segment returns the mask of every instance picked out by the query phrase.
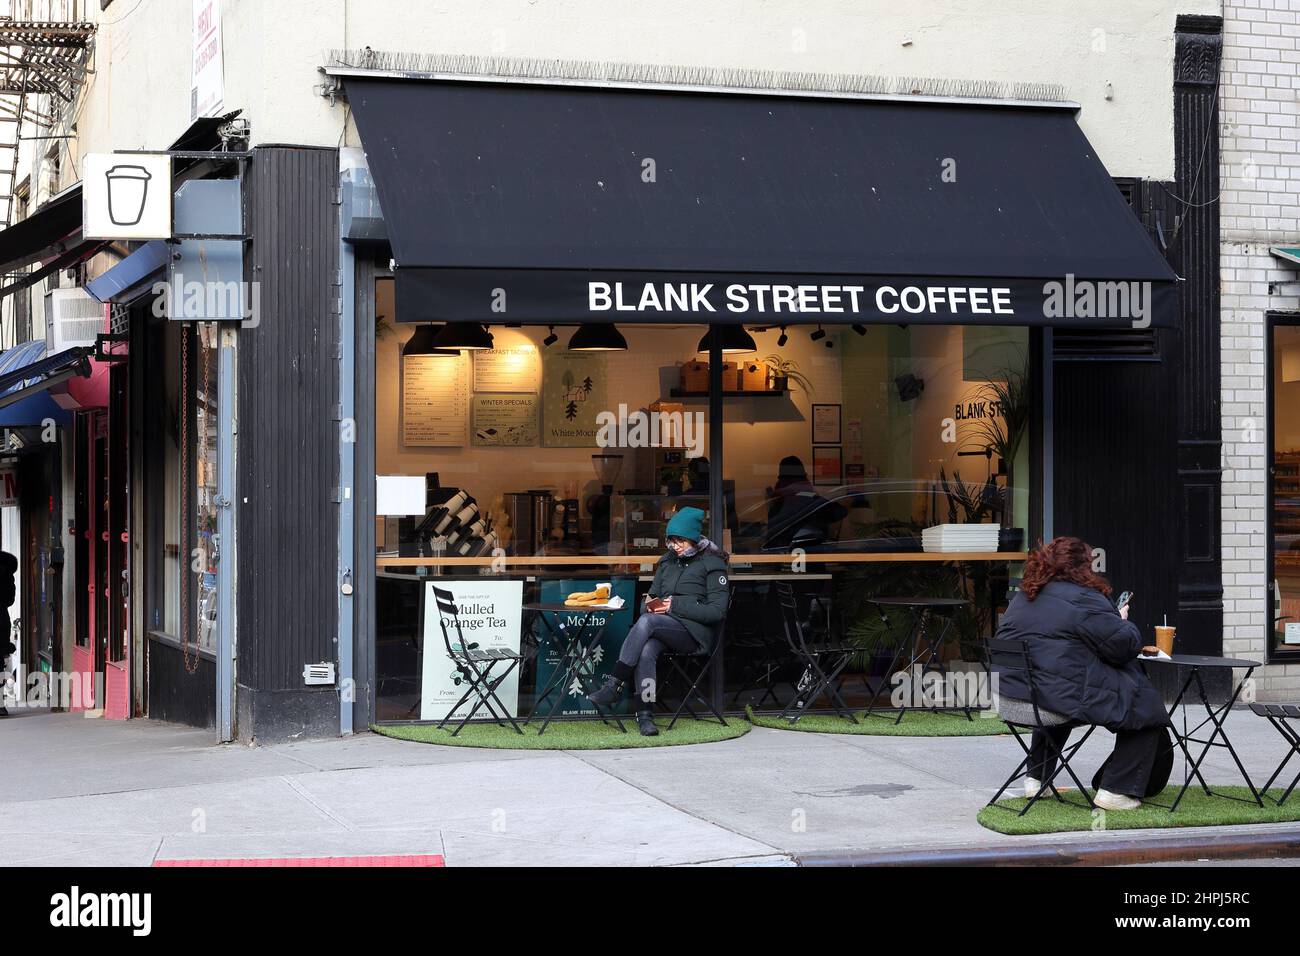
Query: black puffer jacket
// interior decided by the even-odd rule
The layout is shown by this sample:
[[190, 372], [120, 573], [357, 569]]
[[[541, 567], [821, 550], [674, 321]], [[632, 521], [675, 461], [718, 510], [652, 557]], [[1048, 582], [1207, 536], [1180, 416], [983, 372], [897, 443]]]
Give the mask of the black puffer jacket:
[[[1058, 579], [1044, 586], [1032, 602], [1023, 593], [1015, 595], [997, 631], [997, 638], [1026, 640], [1033, 668], [1039, 706], [1084, 724], [1095, 724], [1113, 731], [1139, 729], [1169, 724], [1160, 695], [1143, 672], [1137, 658], [1144, 643], [1136, 624], [1123, 620], [1109, 600], [1098, 591]], [[1017, 672], [999, 673], [998, 693], [1011, 699], [1030, 700], [1030, 690]]]
[[649, 591], [650, 597], [672, 597], [669, 615], [683, 623], [703, 652], [711, 649], [728, 607], [729, 586], [728, 564], [722, 552], [712, 546], [689, 557], [680, 557], [671, 550], [660, 558]]

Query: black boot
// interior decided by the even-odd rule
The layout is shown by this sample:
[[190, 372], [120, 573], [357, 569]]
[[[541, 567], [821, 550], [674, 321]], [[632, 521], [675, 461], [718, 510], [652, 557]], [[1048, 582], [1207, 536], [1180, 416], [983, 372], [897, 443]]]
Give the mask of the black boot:
[[623, 693], [625, 682], [612, 675], [608, 675], [599, 689], [587, 695], [587, 699], [595, 705], [607, 707], [619, 701]]
[[655, 736], [660, 733], [653, 719], [652, 712], [648, 710], [636, 712], [636, 719], [641, 736]]

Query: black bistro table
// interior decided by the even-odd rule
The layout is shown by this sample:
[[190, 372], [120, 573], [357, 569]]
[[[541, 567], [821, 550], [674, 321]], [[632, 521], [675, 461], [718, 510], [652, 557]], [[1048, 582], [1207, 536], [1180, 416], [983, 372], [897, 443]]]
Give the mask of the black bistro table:
[[[882, 620], [888, 621], [888, 609], [900, 609], [910, 617], [910, 623], [906, 637], [898, 645], [885, 674], [885, 684], [901, 669], [907, 672], [910, 680], [912, 668], [919, 662], [923, 662], [920, 677], [923, 684], [926, 673], [937, 673], [944, 687], [948, 686], [948, 671], [942, 659], [941, 647], [953, 623], [953, 611], [968, 605], [970, 601], [960, 598], [924, 596], [906, 597], [875, 597], [866, 600], [880, 609]], [[971, 707], [968, 701], [963, 701], [963, 705], [956, 708], [934, 707], [907, 705], [899, 708], [895, 723], [900, 723], [908, 710], [927, 710], [944, 711], [952, 709], [964, 711], [968, 720], [973, 720]], [[889, 717], [893, 715], [872, 712], [875, 708], [877, 692], [868, 703], [864, 716]], [[905, 655], [911, 656], [900, 669], [899, 664]], [[941, 627], [933, 626], [936, 618], [943, 623]]]
[[[525, 603], [521, 609], [535, 614], [542, 624], [536, 657], [539, 661], [548, 644], [559, 652], [557, 666], [541, 693], [536, 697], [532, 710], [524, 723], [529, 724], [537, 716], [546, 697], [559, 690], [538, 731], [539, 736], [543, 734], [564, 700], [565, 690], [574, 680], [586, 694], [594, 690], [594, 676], [590, 661], [608, 625], [608, 617], [601, 619], [598, 615], [615, 613], [616, 609], [601, 606], [573, 607], [560, 603]], [[628, 732], [621, 719], [611, 709], [608, 715], [623, 733]], [[593, 704], [604, 723], [608, 722], [605, 711], [598, 705]]]
[[[1187, 675], [1169, 710], [1171, 727], [1185, 758], [1185, 781], [1169, 810], [1174, 811], [1195, 778], [1207, 796], [1214, 795], [1249, 803], [1245, 798], [1213, 793], [1200, 772], [1200, 767], [1212, 747], [1223, 747], [1230, 753], [1256, 804], [1263, 808], [1263, 801], [1231, 743], [1224, 726], [1226, 716], [1259, 662], [1246, 659], [1184, 654], [1174, 654], [1168, 659], [1143, 656], [1139, 658], [1143, 665], [1173, 666], [1180, 665], [1187, 668]], [[1217, 708], [1211, 703], [1201, 671], [1214, 669], [1245, 670], [1245, 675], [1233, 688], [1226, 702]], [[1187, 694], [1194, 687], [1200, 704], [1206, 708], [1207, 717], [1189, 730], [1187, 726]], [[1203, 740], [1195, 736], [1208, 723], [1214, 728], [1208, 739]], [[1203, 745], [1199, 755], [1194, 759], [1187, 744]], [[1183, 706], [1182, 727], [1174, 720], [1175, 710]]]

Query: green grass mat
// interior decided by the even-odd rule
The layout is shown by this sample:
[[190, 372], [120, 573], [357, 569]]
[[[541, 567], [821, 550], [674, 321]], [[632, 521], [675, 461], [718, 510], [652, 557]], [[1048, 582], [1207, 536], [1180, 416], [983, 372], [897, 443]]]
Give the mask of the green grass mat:
[[940, 713], [920, 711], [906, 713], [901, 723], [895, 723], [896, 714], [890, 714], [888, 719], [874, 716], [865, 718], [864, 712], [854, 712], [859, 721], [856, 725], [843, 718], [833, 715], [813, 714], [803, 717], [793, 724], [775, 715], [755, 715], [750, 707], [745, 711], [749, 720], [757, 726], [776, 729], [818, 733], [924, 737], [981, 736], [1010, 733], [1009, 728], [1000, 719], [979, 717], [976, 713], [973, 720], [967, 720], [963, 713]]
[[749, 731], [750, 725], [742, 718], [728, 718], [725, 728], [714, 721], [679, 719], [671, 731], [666, 728], [670, 718], [655, 718], [661, 732], [658, 736], [644, 737], [638, 732], [635, 719], [624, 719], [627, 734], [621, 733], [614, 724], [606, 725], [596, 720], [558, 720], [551, 723], [542, 736], [536, 733], [540, 723], [523, 726], [524, 734], [519, 736], [510, 726], [502, 727], [492, 723], [471, 723], [454, 738], [451, 725], [441, 730], [430, 724], [396, 725], [373, 725], [371, 729], [376, 733], [403, 740], [452, 746], [526, 750], [595, 750], [660, 747], [715, 742], [740, 737]]
[[[1105, 811], [1104, 830], [1165, 828], [1288, 822], [1300, 820], [1300, 796], [1293, 795], [1281, 808], [1266, 797], [1263, 810], [1255, 804], [1205, 794], [1195, 784], [1185, 795], [1173, 813], [1164, 808], [1148, 805], [1132, 811]], [[1005, 798], [995, 806], [986, 806], [977, 814], [978, 823], [999, 833], [1018, 835], [1092, 830], [1095, 824], [1092, 811], [1084, 806], [1064, 805], [1051, 798], [1039, 802], [1022, 817], [1004, 807], [1019, 811], [1025, 804], [1025, 797]], [[1250, 799], [1249, 790], [1243, 786], [1215, 787], [1216, 792]], [[1156, 799], [1167, 807], [1172, 805], [1180, 786], [1167, 787]], [[1067, 800], [1083, 802], [1077, 790], [1060, 790]], [[1282, 789], [1276, 788], [1268, 792], [1275, 798], [1282, 795]]]

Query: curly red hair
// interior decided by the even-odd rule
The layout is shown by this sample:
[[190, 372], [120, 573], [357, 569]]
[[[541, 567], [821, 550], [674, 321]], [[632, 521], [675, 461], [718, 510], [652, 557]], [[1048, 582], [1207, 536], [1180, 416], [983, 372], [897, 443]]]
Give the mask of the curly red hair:
[[1022, 577], [1021, 590], [1030, 601], [1034, 600], [1042, 587], [1054, 580], [1063, 580], [1096, 590], [1105, 595], [1110, 595], [1112, 588], [1106, 580], [1092, 569], [1093, 549], [1080, 538], [1062, 535], [1045, 544], [1041, 542], [1028, 556]]

